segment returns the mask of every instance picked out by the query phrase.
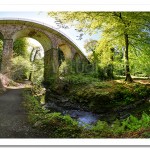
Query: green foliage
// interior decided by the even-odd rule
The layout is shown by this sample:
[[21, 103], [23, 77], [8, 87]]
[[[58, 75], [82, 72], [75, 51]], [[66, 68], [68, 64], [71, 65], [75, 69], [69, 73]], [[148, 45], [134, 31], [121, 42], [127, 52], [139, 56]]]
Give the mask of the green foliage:
[[[137, 50], [136, 52], [134, 47], [132, 47], [132, 51], [130, 52], [131, 62], [131, 69], [133, 70], [131, 70], [134, 75], [138, 76], [149, 77], [150, 75], [150, 68], [146, 66], [149, 66], [150, 64], [150, 60], [149, 62], [150, 56], [150, 49], [149, 44], [144, 42], [143, 40], [142, 43], [139, 41], [137, 41], [136, 47], [138, 48], [138, 52]], [[149, 40], [147, 37], [147, 41]]]
[[48, 133], [50, 137], [57, 138], [72, 138], [79, 137], [80, 131], [81, 133], [81, 129], [82, 128], [78, 127], [78, 123], [69, 116], [68, 115], [64, 116], [61, 115], [61, 113], [53, 112], [49, 112], [51, 111], [42, 108], [40, 102], [37, 97], [34, 97], [29, 94], [29, 90], [24, 93], [24, 98], [25, 100], [24, 105], [28, 111], [28, 118], [31, 124], [32, 124], [44, 132], [46, 132]]
[[142, 135], [143, 138], [150, 138], [150, 131], [145, 131]]
[[141, 99], [146, 98], [148, 97], [150, 92], [150, 88], [149, 88], [146, 86], [139, 84], [133, 84], [131, 85], [127, 87], [126, 87], [122, 85], [120, 85], [116, 86], [116, 89], [114, 95], [114, 100], [113, 102], [119, 103], [119, 102], [125, 105], [126, 105]]
[[32, 62], [31, 67], [33, 69], [29, 70], [32, 71], [32, 80], [33, 84], [40, 84], [44, 79], [43, 80], [44, 68], [44, 64], [43, 59], [38, 59], [40, 60], [36, 60], [33, 64]]
[[27, 79], [28, 76], [31, 68], [31, 65], [29, 61], [21, 56], [17, 56], [19, 57], [15, 57], [12, 61], [12, 71], [11, 69], [12, 74], [12, 78], [15, 80], [20, 80]]
[[66, 123], [67, 125], [71, 125], [76, 126], [78, 125], [77, 121], [73, 120], [69, 115], [66, 115], [62, 117]]
[[126, 119], [122, 122], [122, 126], [124, 126], [125, 130], [128, 131], [135, 131], [141, 128], [145, 128], [149, 127], [150, 123], [150, 116], [149, 116], [145, 113], [144, 112], [141, 118], [142, 119], [137, 119], [137, 118], [131, 115], [130, 117]]
[[22, 56], [23, 58], [27, 58], [29, 55], [28, 48], [29, 44], [26, 38], [22, 38], [20, 39], [19, 39], [14, 42], [13, 49], [14, 53], [14, 57]]
[[[123, 82], [119, 83], [115, 81], [106, 81], [104, 82], [100, 81], [96, 78], [94, 78], [88, 75], [78, 74], [79, 75], [74, 75], [66, 76], [63, 78], [63, 82], [68, 84], [66, 84], [68, 88], [69, 89], [67, 93], [62, 93], [69, 98], [72, 102], [77, 103], [83, 107], [85, 107], [91, 111], [97, 113], [106, 113], [120, 109], [122, 109], [140, 107], [139, 103], [143, 103], [143, 106], [146, 102], [146, 99], [149, 98], [150, 89], [148, 86], [137, 83], [127, 84]], [[138, 112], [140, 112], [144, 110], [144, 108], [141, 108], [142, 110]], [[118, 115], [113, 118], [119, 117]]]
[[66, 76], [73, 74], [77, 74], [82, 71], [81, 60], [80, 62], [79, 58], [77, 58], [73, 61], [67, 60], [62, 61], [60, 66], [59, 69], [59, 75], [63, 77]]
[[40, 96], [45, 94], [45, 88], [42, 87], [41, 83], [39, 84], [33, 84], [32, 88], [31, 89], [32, 95]]
[[42, 80], [43, 82], [43, 77], [44, 67], [43, 60], [38, 60], [32, 64], [31, 63], [27, 58], [23, 58], [22, 56], [17, 56], [19, 57], [15, 57], [12, 61], [12, 78], [15, 80], [21, 80], [28, 79], [28, 77], [31, 71], [33, 72], [32, 79], [33, 84], [37, 84], [37, 85], [41, 84]]
[[[42, 95], [40, 99], [40, 102], [42, 105], [45, 104], [45, 95]], [[45, 94], [45, 91], [44, 92]]]
[[[27, 49], [29, 45], [26, 39], [18, 39], [14, 44], [14, 50], [15, 56], [12, 61], [13, 62], [12, 67], [12, 72], [13, 72], [12, 76], [14, 80], [21, 80], [28, 79], [32, 74], [32, 80], [33, 84], [41, 84], [41, 83], [43, 80], [44, 64], [43, 59], [39, 56], [41, 56], [40, 53], [41, 52], [40, 49], [36, 48], [37, 51], [36, 51], [34, 56], [31, 56], [30, 56], [31, 58], [34, 57], [34, 60], [32, 61], [29, 60], [29, 53]], [[33, 55], [34, 52], [32, 52], [31, 55]]]
[[96, 125], [91, 129], [95, 131], [105, 132], [109, 132], [109, 124], [108, 126], [107, 122], [103, 121], [98, 121]]
[[59, 74], [62, 76], [66, 75], [67, 74], [68, 74], [69, 69], [68, 71], [69, 68], [68, 63], [66, 61], [62, 61], [64, 62], [61, 62], [61, 64], [59, 68]]
[[40, 84], [44, 79], [43, 80], [44, 68], [44, 61], [42, 57], [42, 49], [39, 47], [33, 47], [30, 54], [30, 58], [31, 68], [29, 76], [29, 80], [33, 82], [33, 84]]
[[87, 52], [94, 52], [96, 48], [98, 42], [95, 40], [90, 39], [90, 40], [85, 41], [84, 48], [85, 48]]
[[75, 127], [67, 126], [66, 127], [60, 128], [59, 128], [55, 131], [54, 138], [79, 138], [79, 136], [81, 132], [81, 130], [80, 129], [76, 127], [75, 129]]
[[114, 136], [115, 135], [120, 135], [124, 133], [125, 132], [125, 128], [122, 124], [122, 122], [117, 119], [118, 120], [115, 120], [111, 126], [111, 129], [110, 129]]
[[135, 95], [139, 95], [139, 98], [144, 98], [148, 96], [149, 96], [150, 90], [150, 88], [147, 87], [143, 85], [143, 86], [139, 84], [136, 84], [134, 87], [134, 89]]
[[97, 82], [100, 80], [89, 75], [79, 74], [71, 74], [73, 75], [69, 75], [65, 76], [63, 80], [67, 83], [74, 85], [84, 85], [89, 84], [93, 82]]
[[[131, 72], [138, 74], [138, 72], [146, 74], [148, 77], [150, 73], [149, 64], [150, 54], [149, 45], [149, 33], [150, 29], [148, 25], [150, 18], [149, 12], [49, 12], [48, 15], [54, 18], [61, 24], [63, 28], [65, 23], [69, 26], [74, 26], [79, 33], [84, 33], [93, 34], [98, 33], [100, 38], [97, 44], [95, 52], [96, 52], [99, 61], [98, 64], [100, 64], [102, 69], [110, 65], [114, 65], [115, 73], [123, 75], [126, 74], [127, 80], [133, 81], [128, 76], [130, 73], [130, 65], [131, 67]], [[116, 58], [120, 55], [116, 54], [112, 64], [112, 54], [110, 51], [111, 48], [115, 48], [115, 53], [120, 53], [121, 58]], [[91, 49], [91, 43], [89, 43], [86, 50], [93, 50], [94, 45]], [[127, 54], [129, 50], [129, 55]], [[131, 55], [132, 52], [132, 57]]]
[[[115, 120], [112, 124], [108, 124], [107, 122], [99, 120], [92, 128], [86, 129], [78, 126], [78, 122], [72, 119], [69, 115], [63, 116], [59, 113], [55, 112], [51, 112], [50, 110], [46, 110], [41, 107], [40, 102], [37, 97], [30, 96], [29, 91], [24, 93], [25, 105], [28, 111], [29, 122], [30, 121], [34, 126], [36, 123], [36, 128], [43, 131], [43, 132], [47, 132], [51, 138], [98, 138], [117, 137], [121, 137], [125, 135], [128, 137], [128, 133], [139, 131], [143, 129], [145, 130], [149, 129], [150, 123], [150, 116], [145, 113], [142, 114], [141, 118], [137, 118], [131, 115], [131, 116], [126, 119], [122, 120], [124, 121], [119, 120]], [[149, 137], [149, 134], [145, 131], [142, 135], [142, 137]]]
[[131, 115], [131, 116], [126, 119], [122, 121], [117, 120], [112, 123], [112, 125], [108, 125], [106, 122], [102, 121], [98, 121], [96, 125], [94, 127], [93, 125], [92, 131], [94, 131], [99, 132], [99, 136], [101, 133], [101, 135], [105, 135], [106, 137], [111, 135], [111, 137], [118, 137], [126, 133], [131, 132], [137, 131], [141, 129], [144, 129], [149, 128], [150, 122], [150, 116], [145, 113], [144, 112], [141, 118], [142, 119], [137, 119], [137, 118]]
[[114, 100], [118, 100], [119, 101], [124, 102], [124, 104], [130, 104], [134, 99], [134, 94], [129, 90], [131, 89], [122, 89], [124, 90], [119, 89], [117, 91], [116, 89]]

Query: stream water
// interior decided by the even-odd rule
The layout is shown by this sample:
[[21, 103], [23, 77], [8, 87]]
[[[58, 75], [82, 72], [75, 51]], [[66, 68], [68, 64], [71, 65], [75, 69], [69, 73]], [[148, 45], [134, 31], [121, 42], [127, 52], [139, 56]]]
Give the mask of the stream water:
[[[130, 104], [115, 112], [108, 110], [107, 112], [99, 114], [96, 114], [92, 112], [88, 111], [88, 108], [84, 106], [80, 106], [79, 104], [71, 102], [68, 98], [57, 95], [52, 95], [52, 93], [49, 97], [49, 99], [48, 103], [44, 106], [45, 108], [50, 110], [54, 112], [59, 112], [63, 115], [70, 115], [71, 117], [72, 118], [77, 120], [79, 124], [80, 125], [82, 126], [87, 125], [91, 125], [89, 126], [96, 124], [98, 120], [105, 121], [110, 124], [114, 122], [117, 119], [122, 120], [130, 116], [130, 114], [129, 110], [131, 110], [135, 108], [135, 104]], [[143, 103], [143, 99], [142, 101], [137, 101], [137, 104], [139, 104]]]
[[100, 116], [91, 112], [84, 111], [78, 110], [71, 110], [64, 113], [65, 114], [69, 114], [72, 118], [76, 119], [79, 123], [79, 125], [89, 124], [90, 125], [94, 124], [98, 121], [99, 117]]
[[67, 109], [59, 106], [55, 103], [53, 102], [49, 102], [45, 107], [47, 108], [45, 109], [50, 109], [54, 111], [62, 113], [62, 115], [70, 115], [71, 117], [72, 118], [77, 120], [79, 124], [80, 125], [82, 126], [86, 124], [91, 125], [95, 124], [99, 119], [101, 117], [97, 114], [95, 114], [91, 112], [81, 110], [77, 109]]

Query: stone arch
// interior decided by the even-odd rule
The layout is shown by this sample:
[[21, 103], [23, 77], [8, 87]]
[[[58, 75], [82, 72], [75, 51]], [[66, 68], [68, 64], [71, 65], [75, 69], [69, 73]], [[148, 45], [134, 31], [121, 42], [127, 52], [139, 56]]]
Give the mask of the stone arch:
[[[73, 57], [75, 53], [79, 53], [80, 57], [81, 55], [82, 61], [87, 61], [86, 57], [83, 54], [73, 41], [68, 37], [64, 34], [58, 30], [48, 25], [47, 24], [32, 20], [16, 18], [3, 18], [1, 19], [0, 20], [0, 32], [2, 32], [4, 36], [3, 58], [2, 63], [2, 73], [7, 74], [9, 75], [11, 67], [11, 62], [13, 47], [13, 43], [16, 39], [24, 37], [29, 37], [37, 40], [43, 47], [45, 51], [44, 52], [44, 79], [45, 81], [50, 83], [52, 79], [57, 79], [58, 75], [58, 66], [59, 68], [58, 59], [58, 49], [59, 47], [64, 54], [65, 58], [68, 62], [73, 60]], [[53, 78], [49, 78], [50, 75]]]
[[12, 37], [13, 41], [17, 40], [17, 39], [25, 37], [32, 38], [36, 40], [41, 44], [45, 51], [49, 50], [50, 48], [51, 50], [51, 44], [52, 46], [50, 38], [45, 34], [40, 31], [39, 31], [35, 29], [30, 28], [26, 28], [21, 30], [20, 30], [14, 33], [14, 35]]
[[75, 61], [81, 61], [81, 56], [77, 53], [76, 52], [73, 58]]
[[70, 47], [66, 44], [59, 44], [58, 47], [63, 53], [65, 57], [65, 60], [71, 60], [72, 58], [72, 52]]
[[58, 58], [59, 68], [64, 60], [65, 62], [65, 56], [62, 50], [58, 47]]
[[73, 58], [74, 65], [75, 69], [75, 72], [78, 72], [76, 73], [81, 72], [82, 68], [82, 61], [80, 60], [82, 60], [81, 56], [77, 53], [76, 52]]
[[58, 63], [57, 62], [57, 57], [54, 61], [54, 56], [56, 51], [54, 49], [53, 51], [51, 39], [44, 33], [36, 29], [32, 28], [24, 28], [26, 29], [22, 29], [15, 32], [12, 37], [13, 41], [17, 40], [17, 39], [25, 37], [32, 38], [38, 41], [42, 46], [44, 50], [44, 78], [45, 82], [48, 82], [49, 78], [52, 76], [56, 73], [57, 73], [57, 67]]

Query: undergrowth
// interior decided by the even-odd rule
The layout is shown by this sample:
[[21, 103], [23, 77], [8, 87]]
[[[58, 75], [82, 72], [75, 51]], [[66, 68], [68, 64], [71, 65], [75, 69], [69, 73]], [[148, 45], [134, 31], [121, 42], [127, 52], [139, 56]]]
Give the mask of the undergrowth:
[[99, 79], [92, 77], [88, 75], [79, 74], [77, 75], [69, 75], [64, 77], [63, 80], [67, 84], [69, 88], [67, 92], [63, 92], [64, 95], [69, 98], [72, 102], [80, 104], [83, 106], [87, 107], [88, 110], [93, 112], [96, 113], [107, 113], [117, 109], [118, 107], [122, 108], [127, 106], [128, 105], [132, 105], [137, 102], [140, 101], [149, 99], [150, 92], [150, 88], [146, 85], [145, 85], [138, 83], [132, 83], [122, 82], [124, 81], [119, 82], [116, 80], [100, 81]]
[[63, 138], [74, 138], [79, 137], [80, 131], [81, 133], [81, 128], [78, 127], [78, 123], [69, 116], [68, 115], [62, 116], [61, 113], [55, 112], [50, 112], [50, 110], [47, 110], [43, 108], [42, 107], [39, 100], [37, 100], [37, 98], [33, 96], [31, 96], [27, 91], [23, 94], [25, 99], [24, 104], [24, 105], [28, 112], [28, 119], [31, 124], [33, 124], [34, 127], [39, 128], [42, 132], [46, 132], [48, 133], [50, 138], [58, 138], [56, 137]]
[[143, 116], [139, 119], [131, 115], [131, 116], [126, 119], [122, 121], [118, 120], [114, 121], [111, 125], [104, 121], [98, 121], [96, 125], [95, 125], [89, 129], [79, 126], [77, 121], [72, 119], [68, 114], [64, 116], [57, 112], [52, 112], [43, 108], [42, 107], [39, 100], [37, 100], [37, 97], [31, 96], [30, 92], [26, 91], [24, 94], [24, 98], [25, 100], [24, 105], [26, 108], [28, 112], [28, 118], [30, 123], [35, 127], [42, 131], [44, 134], [44, 132], [48, 133], [50, 138], [119, 138], [123, 137], [128, 138], [133, 138], [131, 137], [140, 138], [149, 137], [150, 135], [150, 116], [143, 112]]

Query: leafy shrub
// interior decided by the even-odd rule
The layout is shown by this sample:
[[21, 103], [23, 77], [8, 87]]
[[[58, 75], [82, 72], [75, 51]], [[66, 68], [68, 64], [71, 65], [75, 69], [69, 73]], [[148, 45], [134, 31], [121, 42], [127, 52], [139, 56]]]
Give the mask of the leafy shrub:
[[[107, 137], [109, 136], [112, 137], [118, 137], [123, 135], [124, 134], [131, 132], [140, 131], [142, 129], [147, 130], [145, 129], [149, 129], [150, 123], [150, 116], [145, 113], [143, 113], [141, 119], [139, 119], [131, 115], [131, 116], [126, 119], [122, 121], [118, 120], [114, 121], [112, 125], [108, 125], [106, 122], [102, 121], [98, 121], [96, 125], [92, 128], [91, 132], [94, 131], [98, 132], [99, 134], [99, 136], [104, 135]], [[148, 135], [150, 134], [146, 133], [142, 136], [150, 136]]]
[[150, 90], [150, 88], [147, 87], [143, 85], [137, 84], [134, 86], [134, 91], [135, 95], [138, 95], [140, 97], [138, 98], [143, 98], [147, 96], [149, 96]]
[[92, 130], [97, 131], [104, 132], [108, 132], [110, 128], [108, 124], [106, 123], [108, 122], [102, 121], [98, 121], [96, 125], [92, 128]]
[[32, 94], [38, 96], [46, 94], [45, 93], [45, 88], [42, 88], [44, 87], [40, 84], [34, 84], [31, 89]]
[[66, 115], [61, 118], [65, 121], [65, 122], [67, 125], [71, 125], [76, 126], [78, 125], [77, 121], [73, 120], [69, 115]]
[[125, 128], [122, 124], [120, 120], [119, 122], [118, 118], [117, 120], [115, 120], [113, 124], [111, 126], [111, 131], [113, 135], [120, 135], [125, 132]]
[[148, 131], [144, 131], [146, 132], [142, 133], [142, 137], [145, 138], [150, 138], [150, 130]]
[[12, 61], [12, 71], [11, 69], [12, 74], [12, 78], [15, 80], [20, 80], [27, 79], [28, 76], [31, 68], [31, 65], [29, 61], [21, 56], [17, 56], [19, 57], [15, 57]]
[[77, 74], [79, 75], [75, 74], [71, 74], [73, 75], [69, 75], [64, 77], [64, 81], [70, 84], [80, 85], [83, 84], [81, 85], [85, 84], [83, 85], [88, 84], [89, 84], [93, 82], [98, 82], [99, 80], [99, 79], [91, 77], [91, 76], [86, 75], [82, 74]]
[[126, 119], [122, 122], [122, 126], [124, 126], [124, 128], [128, 131], [135, 131], [141, 128], [145, 128], [149, 127], [150, 123], [150, 116], [149, 116], [145, 113], [143, 113], [141, 119], [139, 119], [131, 115], [131, 116]]
[[72, 62], [68, 61], [63, 61], [60, 66], [59, 68], [59, 72], [60, 76], [64, 76], [76, 73], [76, 70], [74, 65], [76, 65]]
[[33, 84], [39, 84], [37, 85], [41, 84], [41, 82], [45, 79], [43, 78], [44, 70], [44, 63], [43, 59], [39, 59], [35, 61], [32, 65], [32, 80]]
[[[50, 110], [43, 109], [41, 106], [40, 101], [38, 101], [36, 97], [31, 96], [27, 91], [25, 94], [24, 92], [24, 97], [26, 101], [24, 104], [24, 105], [28, 111], [28, 118], [31, 124], [32, 122], [33, 126], [34, 124], [38, 124], [37, 127], [38, 128], [42, 131], [44, 132], [48, 132], [50, 135], [50, 137], [71, 137], [79, 137], [79, 132], [80, 134], [81, 129], [82, 128], [78, 127], [78, 123], [69, 116], [68, 115], [64, 116], [60, 115], [62, 114], [58, 112], [50, 112]], [[51, 132], [53, 132], [52, 136], [51, 133]]]
[[114, 102], [118, 103], [121, 102], [126, 105], [138, 100], [140, 100], [142, 98], [148, 97], [150, 92], [150, 88], [149, 88], [146, 86], [139, 84], [133, 84], [131, 85], [126, 87], [126, 86], [121, 85], [117, 85], [116, 89], [114, 93]]

